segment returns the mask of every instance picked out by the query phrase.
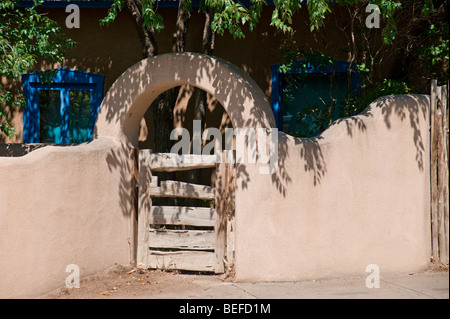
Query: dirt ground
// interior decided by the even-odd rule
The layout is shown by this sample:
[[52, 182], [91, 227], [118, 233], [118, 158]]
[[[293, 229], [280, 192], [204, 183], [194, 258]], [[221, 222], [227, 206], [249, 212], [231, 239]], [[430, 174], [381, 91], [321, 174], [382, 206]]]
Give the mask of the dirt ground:
[[119, 298], [123, 299], [132, 298], [136, 299], [143, 298], [150, 298], [182, 291], [188, 291], [193, 292], [200, 291], [205, 288], [202, 284], [206, 277], [208, 282], [213, 281], [220, 283], [231, 278], [226, 279], [215, 275], [197, 274], [182, 274], [175, 272], [167, 272], [159, 270], [148, 270], [128, 268], [119, 265], [115, 265], [98, 274], [80, 279], [80, 288], [68, 288], [64, 286], [54, 291], [40, 297], [40, 299], [98, 299]]
[[[38, 298], [41, 299], [128, 299], [153, 298], [157, 299], [165, 295], [175, 295], [181, 293], [184, 295], [190, 294], [194, 295], [206, 289], [213, 284], [219, 284], [225, 281], [230, 282], [233, 280], [232, 276], [225, 278], [225, 275], [187, 274], [172, 272], [167, 272], [159, 270], [145, 270], [133, 268], [126, 268], [119, 265], [115, 265], [98, 274], [80, 279], [80, 288], [67, 288], [64, 286]], [[448, 264], [432, 265], [426, 272], [436, 272], [449, 271]]]

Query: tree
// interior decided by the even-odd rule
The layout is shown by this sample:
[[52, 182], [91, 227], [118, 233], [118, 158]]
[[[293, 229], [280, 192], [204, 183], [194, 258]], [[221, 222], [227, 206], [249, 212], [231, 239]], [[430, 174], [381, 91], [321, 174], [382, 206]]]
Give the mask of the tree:
[[[214, 50], [215, 34], [223, 34], [227, 30], [236, 38], [244, 37], [243, 26], [248, 25], [251, 31], [257, 23], [264, 4], [264, 0], [253, 0], [249, 7], [245, 7], [237, 1], [227, 0], [206, 0], [200, 2], [199, 9], [205, 16], [202, 38], [202, 53], [212, 55]], [[142, 47], [142, 57], [147, 58], [159, 54], [158, 45], [155, 39], [155, 33], [159, 31], [165, 27], [163, 17], [158, 13], [156, 0], [114, 0], [107, 16], [100, 21], [101, 25], [108, 25], [114, 21], [121, 10], [126, 8], [136, 28]], [[165, 92], [153, 103], [152, 108], [154, 117], [155, 139], [155, 152], [170, 152], [171, 144], [169, 138], [173, 123], [173, 111], [178, 93], [178, 87]], [[176, 23], [173, 34], [173, 52], [184, 52], [186, 47], [186, 40], [192, 9], [192, 0], [180, 0], [178, 8]], [[293, 13], [300, 7], [299, 1], [280, 1], [274, 10], [272, 22], [279, 30], [289, 31]], [[200, 120], [204, 123], [204, 119], [206, 100], [206, 93], [197, 89], [194, 92], [195, 103], [194, 118]]]
[[[209, 55], [213, 54], [216, 34], [223, 35], [227, 29], [234, 38], [241, 38], [245, 36], [243, 29], [245, 24], [252, 30], [258, 21], [264, 4], [264, 0], [252, 0], [252, 4], [247, 8], [237, 1], [227, 0], [206, 0], [200, 2], [199, 10], [205, 16], [202, 38], [202, 53]], [[122, 8], [126, 8], [134, 24], [142, 46], [142, 57], [147, 58], [159, 54], [158, 45], [155, 39], [155, 33], [159, 31], [165, 27], [163, 17], [158, 13], [156, 0], [114, 0], [107, 16], [100, 21], [100, 25], [107, 25], [113, 22]], [[173, 88], [160, 95], [152, 104], [155, 148], [155, 152], [170, 152], [171, 147], [170, 134], [173, 128], [173, 113], [178, 93], [180, 88]], [[174, 27], [172, 52], [184, 52], [186, 47], [186, 39], [193, 7], [192, 0], [179, 0], [176, 23]], [[272, 18], [272, 23], [276, 28], [285, 32], [291, 32], [292, 16], [300, 7], [300, 1], [277, 1]], [[195, 88], [193, 93], [194, 101], [194, 120], [200, 120], [203, 124], [204, 122], [207, 95], [204, 91]], [[199, 178], [198, 170], [189, 171], [188, 182], [197, 182]], [[173, 173], [160, 172], [159, 177], [160, 181], [173, 178]], [[164, 204], [169, 204], [168, 200], [163, 200]]]
[[396, 18], [399, 26], [398, 32], [400, 53], [395, 64], [397, 67], [392, 70], [390, 77], [402, 81], [406, 81], [411, 77], [418, 77], [417, 86], [428, 93], [430, 85], [430, 79], [437, 79], [440, 83], [444, 84], [448, 81], [449, 63], [449, 33], [448, 10], [449, 5], [448, 0], [415, 0], [413, 1], [402, 1], [402, 8], [399, 12]]
[[[327, 27], [339, 30], [347, 40], [341, 49], [347, 53], [348, 69], [347, 97], [341, 108], [341, 117], [352, 116], [363, 110], [376, 98], [383, 95], [408, 93], [413, 90], [417, 93], [428, 94], [430, 79], [437, 78], [442, 83], [448, 82], [448, 58], [449, 54], [448, 39], [448, 0], [434, 1], [430, 0], [398, 1], [334, 1], [333, 6], [326, 0], [308, 1], [311, 20], [311, 31], [316, 32], [327, 23]], [[334, 105], [330, 104], [326, 109], [314, 105], [299, 114], [299, 121], [307, 120], [309, 126], [305, 131], [313, 136], [330, 125], [334, 112]], [[295, 47], [289, 40], [281, 50], [286, 62], [284, 69], [288, 71], [294, 61], [307, 55], [320, 55], [329, 58], [326, 50], [318, 52], [308, 52], [308, 49]], [[368, 28], [366, 24], [368, 6], [374, 2], [380, 9], [381, 28]], [[351, 90], [353, 68], [357, 68], [362, 79], [361, 96]], [[336, 15], [330, 15], [338, 6], [345, 15], [344, 19], [337, 19]], [[386, 63], [389, 59], [394, 61], [390, 72], [386, 73]], [[330, 80], [330, 94], [334, 82]]]
[[[306, 100], [308, 107], [301, 110], [297, 115], [297, 121], [301, 130], [292, 134], [304, 137], [308, 137], [316, 135], [328, 127], [336, 118], [354, 115], [364, 109], [363, 104], [357, 95], [360, 90], [354, 90], [353, 85], [356, 69], [362, 79], [362, 89], [376, 84], [374, 82], [375, 67], [381, 65], [388, 54], [393, 54], [392, 45], [396, 38], [397, 22], [395, 18], [395, 14], [402, 4], [397, 1], [386, 0], [376, 1], [357, 1], [341, 0], [335, 1], [317, 0], [308, 2], [308, 9], [310, 17], [310, 29], [322, 49], [315, 51], [308, 47], [297, 46], [292, 37], [285, 42], [280, 49], [282, 57], [285, 62], [279, 71], [286, 73], [295, 68], [299, 76], [285, 78], [299, 92], [299, 86], [294, 82], [305, 78], [308, 72], [308, 68], [314, 67], [315, 70], [328, 78], [328, 96], [320, 96], [321, 103], [314, 105]], [[340, 43], [339, 51], [346, 55], [348, 63], [346, 93], [337, 85], [335, 77], [335, 60], [327, 45], [320, 45], [327, 42], [327, 34], [320, 32], [327, 24], [327, 30], [337, 30], [345, 40]], [[343, 106], [337, 106], [338, 98], [345, 100]], [[380, 18], [372, 24], [371, 17]], [[305, 63], [296, 62], [303, 59], [309, 62]], [[374, 11], [380, 8], [379, 15]], [[339, 12], [339, 14], [330, 14], [333, 12]], [[329, 71], [323, 72], [326, 67]], [[305, 99], [305, 94], [300, 92]]]
[[[3, 0], [0, 4], [0, 76], [10, 80], [18, 80], [22, 74], [28, 72], [34, 68], [38, 59], [46, 58], [50, 59], [54, 62], [63, 62], [66, 50], [74, 46], [74, 42], [70, 39], [66, 38], [58, 24], [49, 18], [37, 12], [36, 8], [44, 1], [42, 0], [35, 0], [31, 7], [22, 9], [18, 7], [18, 0]], [[15, 129], [8, 121], [8, 113], [6, 109], [23, 106], [25, 102], [22, 94], [0, 83], [0, 130], [10, 138], [14, 137]], [[43, 80], [51, 76], [51, 73], [42, 73]]]
[[[404, 24], [398, 13], [407, 1], [385, 0], [366, 1], [354, 0], [310, 0], [305, 3], [310, 19], [310, 31], [314, 32], [322, 28], [334, 17], [335, 27], [339, 28], [347, 38], [344, 48], [347, 52], [347, 61], [349, 62], [347, 91], [349, 92], [347, 107], [349, 116], [361, 110], [355, 105], [351, 88], [353, 69], [358, 68], [363, 78], [363, 88], [370, 89], [378, 85], [377, 79], [374, 75], [388, 56], [398, 52], [393, 45], [399, 43], [396, 38], [398, 31], [398, 19]], [[214, 40], [215, 34], [223, 35], [226, 30], [235, 38], [245, 38], [244, 26], [251, 31], [259, 21], [262, 9], [266, 3], [262, 0], [252, 0], [248, 6], [242, 5], [239, 1], [227, 0], [200, 0], [200, 10], [205, 16], [202, 53], [212, 54], [214, 50]], [[165, 27], [163, 17], [158, 13], [157, 2], [153, 0], [115, 0], [107, 15], [100, 23], [109, 24], [115, 19], [119, 11], [126, 7], [134, 23], [142, 45], [143, 58], [159, 54], [154, 34]], [[173, 109], [179, 89], [175, 88], [166, 92], [156, 100], [153, 107], [155, 134], [155, 151], [166, 152], [170, 150], [171, 144], [168, 137], [172, 129], [173, 117]], [[276, 30], [289, 34], [294, 33], [292, 25], [294, 15], [302, 6], [300, 1], [286, 0], [288, 1], [274, 1], [271, 24]], [[173, 52], [183, 52], [186, 47], [186, 38], [192, 9], [192, 0], [180, 0], [176, 23], [173, 34]], [[365, 25], [369, 4], [379, 7], [383, 26], [378, 29], [368, 29]], [[195, 119], [204, 120], [206, 94], [197, 89], [194, 93], [195, 101]], [[301, 55], [305, 56], [306, 50], [291, 48], [290, 58], [287, 63], [295, 62]], [[412, 1], [428, 7], [422, 11], [433, 12], [433, 0], [416, 0]], [[347, 15], [347, 19], [339, 19], [333, 14], [338, 8], [343, 8]], [[430, 57], [442, 48], [431, 47], [427, 52]], [[332, 117], [335, 103], [330, 103], [328, 114]], [[320, 54], [324, 57], [328, 57], [327, 52], [308, 52], [307, 54]]]

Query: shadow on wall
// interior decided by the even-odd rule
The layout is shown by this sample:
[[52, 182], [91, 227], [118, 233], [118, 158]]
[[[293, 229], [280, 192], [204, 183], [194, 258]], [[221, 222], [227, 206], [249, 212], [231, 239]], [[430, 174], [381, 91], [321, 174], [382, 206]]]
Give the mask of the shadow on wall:
[[[362, 117], [373, 117], [373, 113], [375, 113], [375, 108], [380, 108], [383, 119], [386, 126], [389, 130], [393, 129], [391, 123], [394, 117], [399, 118], [402, 122], [408, 119], [412, 132], [413, 142], [416, 149], [416, 155], [415, 159], [420, 171], [424, 171], [424, 163], [425, 149], [423, 137], [422, 138], [420, 127], [420, 119], [427, 121], [429, 102], [424, 95], [402, 95], [394, 96], [384, 96], [377, 99], [364, 111], [359, 115]], [[354, 122], [352, 126], [362, 131], [366, 130], [365, 124], [356, 117], [356, 122], [354, 117], [349, 119], [354, 120]], [[352, 128], [347, 124], [348, 128], [347, 131], [350, 136], [352, 136]]]
[[416, 160], [419, 170], [422, 171], [425, 169], [424, 164], [425, 149], [424, 142], [420, 129], [420, 118], [427, 121], [429, 101], [426, 101], [424, 96], [413, 95], [409, 95], [397, 100], [396, 98], [395, 103], [392, 103], [394, 100], [393, 96], [382, 97], [374, 102], [376, 107], [381, 107], [385, 105], [389, 105], [387, 107], [383, 107], [382, 112], [386, 126], [391, 130], [391, 117], [395, 115], [403, 121], [408, 119], [413, 133], [413, 141], [416, 148]]
[[[31, 152], [36, 150], [47, 146], [62, 147], [67, 147], [81, 145], [79, 144], [64, 144], [42, 143], [0, 143], [0, 157], [21, 157], [26, 155]], [[84, 144], [90, 143], [89, 141]]]
[[46, 146], [46, 144], [33, 144], [13, 143], [0, 143], [0, 157], [18, 157], [23, 156], [31, 152], [32, 151], [42, 147]]
[[119, 189], [120, 207], [124, 216], [131, 216], [133, 212], [133, 207], [135, 199], [136, 175], [135, 177], [134, 164], [136, 159], [134, 149], [122, 143], [118, 148], [113, 148], [107, 153], [106, 158], [107, 166], [110, 172], [119, 171], [120, 178], [119, 185]]
[[[148, 108], [158, 95], [170, 88], [185, 84], [191, 84], [213, 95], [226, 111], [234, 128], [245, 128], [274, 127], [275, 123], [270, 106], [264, 94], [252, 79], [245, 74], [243, 70], [223, 60], [197, 54], [188, 53], [186, 54], [167, 54], [144, 60], [136, 64], [118, 78], [105, 97], [101, 106], [94, 135], [97, 137], [108, 136], [119, 140], [123, 143], [121, 153], [129, 153], [129, 149], [137, 147], [141, 120]], [[109, 170], [120, 170], [121, 180], [121, 195], [129, 199], [128, 189], [131, 176], [129, 166], [125, 165], [123, 154], [111, 151], [107, 159]], [[237, 178], [241, 183], [240, 187], [245, 188], [250, 177], [244, 165], [237, 165]], [[276, 175], [273, 182], [284, 184], [277, 181], [281, 176]], [[127, 208], [125, 201], [122, 208]], [[288, 178], [287, 173], [283, 178]]]
[[[185, 84], [196, 86], [214, 96], [224, 108], [230, 118], [233, 128], [265, 128], [276, 127], [270, 106], [264, 94], [252, 79], [241, 69], [223, 60], [198, 54], [188, 53], [166, 54], [137, 63], [118, 78], [111, 88], [103, 101], [96, 129], [96, 136], [112, 136], [123, 141], [122, 152], [130, 154], [130, 149], [138, 145], [140, 122], [148, 108], [158, 95], [173, 87]], [[423, 96], [408, 95], [399, 97], [389, 96], [382, 97], [373, 102], [366, 110], [356, 116], [336, 120], [326, 131], [313, 138], [295, 138], [279, 131], [278, 136], [278, 166], [276, 172], [272, 174], [271, 181], [276, 190], [285, 197], [293, 180], [285, 165], [289, 154], [289, 140], [294, 139], [294, 145], [301, 145], [299, 160], [305, 171], [314, 174], [313, 186], [320, 185], [327, 175], [327, 166], [324, 155], [323, 146], [334, 140], [333, 136], [338, 130], [353, 139], [356, 132], [363, 133], [367, 131], [367, 125], [376, 118], [375, 113], [381, 112], [386, 127], [390, 130], [392, 117], [399, 117], [402, 122], [409, 119], [416, 151], [416, 160], [419, 170], [424, 171], [424, 144], [419, 125], [420, 118], [427, 119], [427, 105]], [[112, 151], [108, 157], [109, 170], [121, 170], [121, 197], [129, 198], [129, 185], [131, 178], [130, 167], [124, 164], [122, 156]], [[251, 177], [244, 164], [236, 164], [236, 186], [246, 190]], [[123, 206], [128, 207], [124, 201]]]
[[[108, 123], [118, 123], [122, 120], [124, 132], [132, 144], [135, 144], [136, 135], [139, 127], [128, 127], [127, 122], [136, 120], [137, 116], [143, 115], [153, 100], [161, 93], [173, 87], [184, 84], [191, 84], [204, 90], [216, 97], [226, 110], [232, 121], [234, 127], [244, 128], [249, 127], [268, 127], [269, 123], [274, 125], [274, 120], [266, 98], [257, 86], [241, 69], [222, 60], [196, 54], [169, 54], [157, 56], [155, 62], [150, 59], [153, 69], [152, 71], [140, 62], [130, 68], [130, 72], [126, 72], [120, 76], [116, 82], [127, 83], [126, 87], [119, 85], [113, 85], [104, 100], [101, 109]], [[168, 65], [157, 57], [168, 56], [174, 57], [183, 56], [185, 61]], [[261, 109], [257, 107], [257, 102], [265, 106]], [[138, 104], [132, 111], [129, 106]], [[124, 107], [118, 106], [120, 102], [125, 103]], [[250, 108], [243, 105], [252, 104]], [[222, 64], [228, 66], [223, 69]], [[254, 96], [257, 91], [259, 96]]]
[[326, 176], [327, 172], [327, 166], [324, 157], [323, 146], [333, 141], [333, 137], [339, 130], [346, 133], [348, 137], [353, 138], [357, 133], [366, 133], [368, 129], [368, 123], [378, 117], [377, 113], [381, 113], [381, 117], [388, 130], [395, 130], [391, 124], [393, 117], [399, 118], [401, 122], [409, 120], [409, 126], [411, 127], [413, 140], [416, 150], [415, 160], [420, 171], [424, 171], [424, 160], [425, 152], [424, 139], [421, 134], [420, 125], [421, 120], [427, 120], [427, 106], [429, 103], [424, 95], [404, 95], [402, 96], [383, 96], [374, 101], [371, 105], [358, 115], [346, 118], [342, 118], [334, 121], [330, 127], [316, 137], [308, 138], [295, 138], [283, 133], [279, 133], [279, 165], [277, 173], [272, 176], [272, 181], [279, 192], [285, 195], [288, 186], [292, 181], [288, 173], [284, 168], [284, 164], [288, 153], [288, 138], [294, 138], [294, 145], [302, 145], [299, 155], [299, 162], [303, 164], [304, 171], [312, 173], [314, 186], [319, 185]]

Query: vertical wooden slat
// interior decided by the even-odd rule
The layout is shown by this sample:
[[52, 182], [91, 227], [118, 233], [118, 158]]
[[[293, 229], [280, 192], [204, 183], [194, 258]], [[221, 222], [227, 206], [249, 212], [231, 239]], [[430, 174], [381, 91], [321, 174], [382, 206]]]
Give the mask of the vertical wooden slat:
[[139, 197], [138, 230], [137, 266], [139, 268], [148, 269], [149, 242], [148, 244], [149, 234], [148, 230], [149, 226], [149, 216], [151, 204], [151, 198], [149, 195], [150, 191], [151, 175], [149, 157], [150, 150], [141, 150], [139, 156]]
[[437, 80], [433, 80], [431, 90], [431, 156], [430, 160], [431, 172], [430, 180], [431, 184], [431, 209], [432, 251], [434, 262], [449, 262], [449, 218], [448, 214], [449, 198], [448, 194], [449, 190], [448, 177], [449, 179], [448, 168], [448, 86], [437, 87]]
[[437, 136], [436, 127], [437, 99], [437, 81], [432, 79], [431, 86], [431, 96], [430, 115], [431, 127], [430, 140], [431, 153], [430, 164], [431, 170], [430, 174], [431, 198], [431, 227], [432, 243], [432, 256], [435, 262], [439, 259], [438, 243], [438, 236], [437, 232], [438, 228], [438, 220], [437, 215], [438, 207], [437, 203], [438, 199], [437, 186], [437, 155], [436, 134]]
[[443, 262], [449, 262], [449, 247], [448, 224], [449, 220], [448, 211], [449, 206], [448, 187], [449, 176], [448, 173], [448, 87], [442, 85], [439, 100], [439, 104], [441, 111], [440, 147], [441, 153], [439, 157], [440, 162], [438, 168], [440, 181], [440, 206], [439, 210], [440, 214], [439, 223], [439, 248], [440, 260]]
[[131, 254], [130, 258], [132, 266], [136, 266], [138, 241], [138, 211], [139, 191], [138, 187], [139, 177], [139, 149], [132, 149], [132, 174], [131, 178], [132, 194], [132, 208], [130, 221], [131, 223], [130, 254]]
[[442, 88], [437, 86], [436, 91], [436, 113], [435, 117], [436, 139], [436, 152], [437, 186], [437, 222], [438, 252], [439, 256], [438, 259], [441, 263], [445, 258], [445, 246], [444, 213], [444, 183], [447, 183], [444, 180], [445, 171], [444, 154], [443, 131], [443, 123], [442, 94], [441, 96]]
[[442, 95], [443, 107], [444, 133], [443, 131], [444, 141], [444, 163], [447, 165], [444, 167], [445, 171], [444, 182], [445, 180], [444, 199], [444, 219], [445, 241], [445, 251], [446, 257], [445, 262], [449, 262], [450, 257], [449, 248], [449, 100], [449, 86], [447, 82], [447, 86], [443, 87]]
[[216, 214], [215, 219], [215, 256], [216, 258], [215, 273], [224, 273], [224, 261], [226, 250], [227, 219], [227, 192], [228, 172], [226, 160], [226, 151], [223, 152], [221, 162], [216, 164], [215, 201], [215, 210]]
[[[228, 219], [227, 224], [227, 233], [226, 237], [227, 241], [227, 250], [226, 257], [228, 264], [228, 268], [233, 267], [234, 265], [235, 238], [235, 189], [236, 183], [235, 176], [236, 178], [234, 164], [228, 164], [228, 182], [227, 219]], [[231, 271], [231, 268], [226, 270]]]

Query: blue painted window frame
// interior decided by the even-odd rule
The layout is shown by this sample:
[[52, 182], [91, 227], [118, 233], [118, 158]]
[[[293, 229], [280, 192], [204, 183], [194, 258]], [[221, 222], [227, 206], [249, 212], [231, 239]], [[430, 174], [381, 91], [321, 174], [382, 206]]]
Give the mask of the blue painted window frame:
[[[282, 130], [283, 124], [283, 112], [282, 89], [283, 77], [285, 74], [280, 72], [279, 69], [282, 64], [276, 64], [271, 66], [271, 71], [272, 81], [271, 88], [272, 90], [271, 94], [272, 110], [275, 116], [276, 126], [278, 130]], [[352, 66], [352, 89], [356, 94], [360, 95], [361, 91], [361, 78], [357, 70]], [[349, 67], [349, 62], [345, 61], [337, 60], [334, 63], [335, 70], [335, 74], [340, 75], [347, 75], [347, 71]], [[313, 75], [326, 73], [330, 73], [333, 67], [329, 66], [320, 69], [320, 71], [312, 66], [308, 69], [307, 73]], [[293, 71], [286, 74], [296, 74], [297, 72]], [[302, 63], [306, 60], [299, 60], [298, 63]]]
[[103, 96], [104, 75], [91, 73], [63, 68], [55, 69], [56, 71], [51, 83], [42, 83], [38, 72], [23, 74], [22, 76], [23, 94], [26, 100], [26, 105], [23, 109], [23, 143], [40, 143], [40, 123], [39, 90], [60, 90], [61, 108], [60, 107], [61, 119], [61, 140], [57, 144], [69, 144], [69, 92], [77, 90], [89, 90], [91, 94], [90, 121], [90, 129], [89, 140], [92, 140], [93, 132], [98, 113]]

